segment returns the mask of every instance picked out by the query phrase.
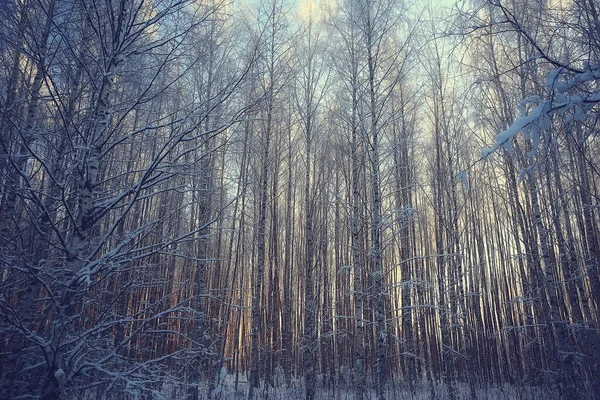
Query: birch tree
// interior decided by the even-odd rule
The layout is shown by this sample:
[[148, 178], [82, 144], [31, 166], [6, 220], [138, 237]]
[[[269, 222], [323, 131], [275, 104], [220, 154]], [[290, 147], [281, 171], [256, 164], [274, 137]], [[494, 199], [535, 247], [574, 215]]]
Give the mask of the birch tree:
[[315, 246], [316, 236], [314, 230], [314, 218], [317, 204], [315, 198], [317, 193], [313, 188], [314, 179], [312, 179], [315, 136], [318, 132], [319, 123], [318, 119], [318, 109], [323, 98], [324, 88], [327, 80], [323, 54], [323, 41], [320, 23], [316, 18], [317, 10], [310, 4], [305, 12], [302, 35], [304, 39], [300, 44], [301, 49], [298, 53], [298, 67], [299, 77], [296, 83], [296, 101], [301, 129], [304, 135], [305, 165], [304, 188], [304, 231], [306, 243], [304, 277], [305, 283], [305, 304], [304, 339], [303, 343], [306, 393], [306, 399], [311, 400], [315, 398], [316, 380], [317, 329], [316, 325], [317, 305], [317, 297], [315, 291], [315, 269], [316, 255]]
[[[175, 335], [169, 322], [193, 313], [189, 299], [177, 297], [164, 286], [159, 290], [148, 289], [165, 277], [151, 270], [162, 260], [177, 257], [178, 245], [203, 232], [212, 220], [204, 219], [190, 231], [165, 222], [187, 214], [191, 202], [176, 194], [189, 165], [184, 163], [186, 154], [196, 151], [201, 159], [208, 140], [230, 126], [240, 114], [235, 112], [208, 128], [203, 123], [216, 106], [230, 97], [244, 71], [232, 71], [232, 81], [209, 103], [183, 99], [173, 102], [170, 97], [187, 70], [182, 60], [192, 27], [204, 22], [212, 10], [194, 8], [182, 1], [147, 3], [128, 1], [101, 5], [83, 1], [52, 2], [45, 13], [48, 19], [41, 36], [53, 35], [54, 54], [62, 54], [45, 63], [43, 55], [35, 82], [30, 109], [31, 125], [15, 128], [19, 135], [19, 160], [11, 166], [21, 176], [6, 198], [16, 195], [15, 208], [2, 214], [5, 222], [11, 217], [14, 228], [4, 229], [3, 240], [17, 245], [2, 255], [2, 325], [20, 349], [11, 387], [4, 388], [7, 397], [38, 392], [43, 399], [57, 399], [75, 391], [109, 388], [133, 394], [153, 391], [155, 384], [146, 384], [146, 378], [162, 376], [162, 382], [175, 372], [167, 369], [169, 358], [185, 359], [185, 347], [150, 358], [150, 342]], [[31, 318], [20, 313], [24, 306], [37, 311]], [[169, 197], [178, 199], [170, 210], [163, 207]], [[126, 306], [128, 299], [136, 302], [133, 312]], [[51, 138], [38, 144], [28, 138]], [[114, 290], [114, 299], [109, 300], [105, 294]], [[44, 249], [27, 255], [29, 249]], [[62, 11], [71, 9], [70, 18]]]
[[280, 92], [289, 80], [287, 71], [285, 56], [290, 44], [286, 37], [287, 24], [286, 19], [286, 12], [283, 4], [277, 1], [272, 1], [259, 8], [258, 21], [260, 25], [258, 40], [264, 37], [264, 41], [260, 41], [261, 49], [258, 73], [259, 80], [264, 99], [262, 113], [260, 145], [260, 173], [258, 181], [258, 199], [257, 203], [258, 211], [256, 226], [256, 262], [255, 279], [253, 283], [252, 306], [252, 348], [248, 398], [253, 399], [255, 395], [255, 388], [260, 387], [260, 376], [259, 372], [261, 337], [261, 331], [265, 328], [260, 325], [264, 315], [261, 306], [262, 291], [264, 282], [267, 259], [266, 239], [267, 235], [267, 206], [269, 202], [268, 194], [270, 165], [273, 159], [271, 151], [271, 145], [275, 131], [274, 112]]

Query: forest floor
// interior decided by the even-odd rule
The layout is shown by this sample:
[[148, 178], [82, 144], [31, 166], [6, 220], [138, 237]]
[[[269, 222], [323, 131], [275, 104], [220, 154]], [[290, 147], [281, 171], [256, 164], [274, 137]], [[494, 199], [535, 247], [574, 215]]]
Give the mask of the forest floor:
[[[561, 400], [558, 395], [543, 387], [521, 386], [504, 384], [502, 385], [490, 385], [486, 387], [475, 387], [475, 399], [504, 400]], [[390, 383], [386, 394], [387, 400], [445, 400], [451, 398], [446, 386], [439, 383], [420, 383], [416, 385], [413, 394], [404, 382]], [[256, 399], [275, 400], [299, 400], [305, 398], [304, 385], [299, 381], [293, 381], [290, 387], [283, 385], [279, 386], [261, 385], [260, 389], [256, 389]], [[242, 400], [247, 398], [247, 382], [244, 378], [239, 380], [236, 388], [234, 380], [228, 376], [217, 389], [211, 399], [226, 400]], [[331, 388], [317, 387], [315, 400], [356, 400], [353, 387], [346, 385], [340, 385]], [[464, 383], [458, 383], [455, 388], [455, 399], [473, 399], [472, 394], [468, 384]], [[372, 387], [367, 392], [366, 400], [376, 400], [376, 394]], [[169, 398], [175, 399], [180, 398], [183, 394], [172, 392]], [[207, 392], [201, 390], [201, 394]]]

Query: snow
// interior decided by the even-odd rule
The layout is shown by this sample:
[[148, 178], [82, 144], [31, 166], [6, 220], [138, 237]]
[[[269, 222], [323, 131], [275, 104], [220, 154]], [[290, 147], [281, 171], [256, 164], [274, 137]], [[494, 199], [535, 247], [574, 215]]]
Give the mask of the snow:
[[506, 145], [510, 146], [510, 140], [514, 137], [521, 131], [532, 124], [536, 120], [540, 119], [543, 110], [546, 104], [542, 103], [528, 114], [519, 118], [506, 130], [500, 133], [496, 137], [496, 143], [491, 147], [483, 150], [481, 154], [484, 159], [488, 157], [498, 149]]
[[[387, 399], [399, 399], [426, 400], [434, 398], [445, 400], [450, 398], [448, 387], [438, 381], [432, 383], [416, 378], [413, 382], [414, 392], [406, 380], [387, 381], [385, 393]], [[487, 385], [477, 384], [474, 389], [478, 398], [487, 399], [514, 399], [519, 398], [532, 399], [559, 400], [559, 395], [548, 388], [540, 386], [514, 385], [509, 384], [495, 385]], [[320, 382], [317, 386], [315, 400], [327, 400], [334, 399], [353, 400], [357, 398], [355, 388], [352, 382], [352, 373], [350, 367], [342, 365], [338, 376], [334, 377], [335, 381], [335, 387], [324, 387]], [[281, 400], [300, 399], [305, 398], [305, 385], [303, 379], [293, 378], [289, 388], [285, 383], [284, 379], [272, 386], [262, 381], [260, 386], [257, 390], [257, 398], [264, 399]], [[248, 382], [246, 374], [240, 374], [237, 380], [235, 374], [229, 374], [220, 383], [213, 393], [214, 399], [225, 400], [245, 399], [247, 395]], [[182, 399], [187, 397], [186, 388], [163, 385], [161, 391], [153, 392], [153, 398], [160, 399]], [[457, 399], [471, 399], [471, 391], [467, 382], [455, 382], [453, 395]], [[377, 394], [373, 386], [366, 388], [366, 399], [375, 399]], [[208, 386], [208, 382], [200, 382], [198, 386], [200, 393], [204, 393]], [[97, 399], [110, 399], [110, 397], [90, 392], [89, 399], [93, 393]], [[135, 388], [129, 388], [132, 393], [132, 398], [140, 398], [139, 393], [135, 393]], [[401, 355], [408, 358], [414, 358], [415, 354], [407, 352]], [[320, 375], [318, 381], [323, 382], [324, 376]], [[571, 356], [571, 354], [566, 354], [562, 356]]]
[[600, 90], [588, 93], [582, 85], [600, 80], [600, 64], [592, 66], [587, 65], [583, 72], [566, 76], [564, 80], [560, 80], [562, 75], [566, 74], [564, 69], [560, 68], [552, 70], [547, 75], [545, 85], [550, 93], [547, 98], [535, 95], [525, 98], [519, 106], [520, 117], [513, 122], [507, 129], [499, 133], [495, 139], [495, 144], [481, 152], [481, 158], [486, 159], [497, 150], [501, 148], [512, 150], [511, 140], [516, 137], [519, 133], [523, 133], [524, 137], [531, 140], [533, 148], [532, 152], [538, 148], [542, 141], [541, 135], [543, 131], [548, 130], [551, 126], [553, 118], [557, 117], [562, 118], [565, 123], [579, 122], [587, 120], [587, 113], [600, 102]]
[[548, 90], [553, 90], [555, 86], [559, 76], [562, 71], [562, 68], [558, 68], [553, 70], [548, 74], [546, 81], [546, 85], [545, 85]]
[[65, 374], [64, 370], [60, 368], [58, 368], [54, 373], [55, 378], [60, 381], [61, 379]]

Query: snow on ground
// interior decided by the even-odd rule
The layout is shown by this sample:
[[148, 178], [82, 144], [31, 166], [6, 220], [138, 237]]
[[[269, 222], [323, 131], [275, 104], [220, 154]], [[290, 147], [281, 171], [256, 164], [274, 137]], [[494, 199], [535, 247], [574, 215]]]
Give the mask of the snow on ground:
[[[479, 386], [475, 388], [477, 399], [498, 400], [560, 400], [558, 395], [543, 387], [523, 386], [504, 384], [500, 385]], [[388, 385], [387, 400], [441, 400], [450, 399], [447, 388], [439, 383], [420, 382], [415, 385], [414, 394], [410, 390], [405, 382], [396, 382]], [[289, 400], [304, 399], [305, 394], [302, 381], [293, 380], [289, 388], [284, 384], [274, 387], [264, 384], [257, 390], [255, 400]], [[247, 400], [247, 381], [245, 376], [239, 375], [237, 381], [237, 389], [235, 375], [227, 375], [210, 398], [212, 400]], [[321, 387], [317, 389], [316, 400], [355, 400], [355, 396], [352, 387], [345, 385], [339, 385], [335, 387]], [[168, 387], [164, 384], [160, 396], [147, 397], [143, 395], [137, 398], [146, 400], [163, 399], [186, 399], [186, 389], [179, 387]], [[457, 399], [472, 399], [469, 385], [465, 383], [458, 383], [455, 389]], [[120, 399], [118, 400], [136, 399], [136, 397], [120, 396], [116, 397], [94, 394], [75, 398], [82, 399], [107, 400]], [[201, 399], [207, 399], [207, 384], [200, 384]], [[376, 400], [375, 391], [372, 387], [368, 392], [367, 400]]]

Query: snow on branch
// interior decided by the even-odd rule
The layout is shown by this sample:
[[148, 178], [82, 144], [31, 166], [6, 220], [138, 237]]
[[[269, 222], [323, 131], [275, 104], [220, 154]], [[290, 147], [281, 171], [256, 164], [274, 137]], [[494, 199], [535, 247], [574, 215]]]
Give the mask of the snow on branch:
[[548, 97], [532, 96], [523, 99], [519, 107], [521, 116], [517, 119], [505, 130], [498, 134], [494, 145], [483, 150], [481, 154], [484, 160], [500, 148], [505, 148], [509, 150], [512, 148], [511, 140], [521, 132], [526, 138], [531, 140], [535, 149], [540, 144], [540, 133], [549, 128], [554, 117], [562, 117], [564, 122], [568, 124], [577, 121], [585, 121], [591, 109], [600, 103], [600, 92], [597, 88], [600, 81], [600, 63], [593, 65], [586, 63], [583, 72], [573, 74], [563, 68], [558, 68], [549, 72], [546, 79], [546, 87], [549, 92]]

